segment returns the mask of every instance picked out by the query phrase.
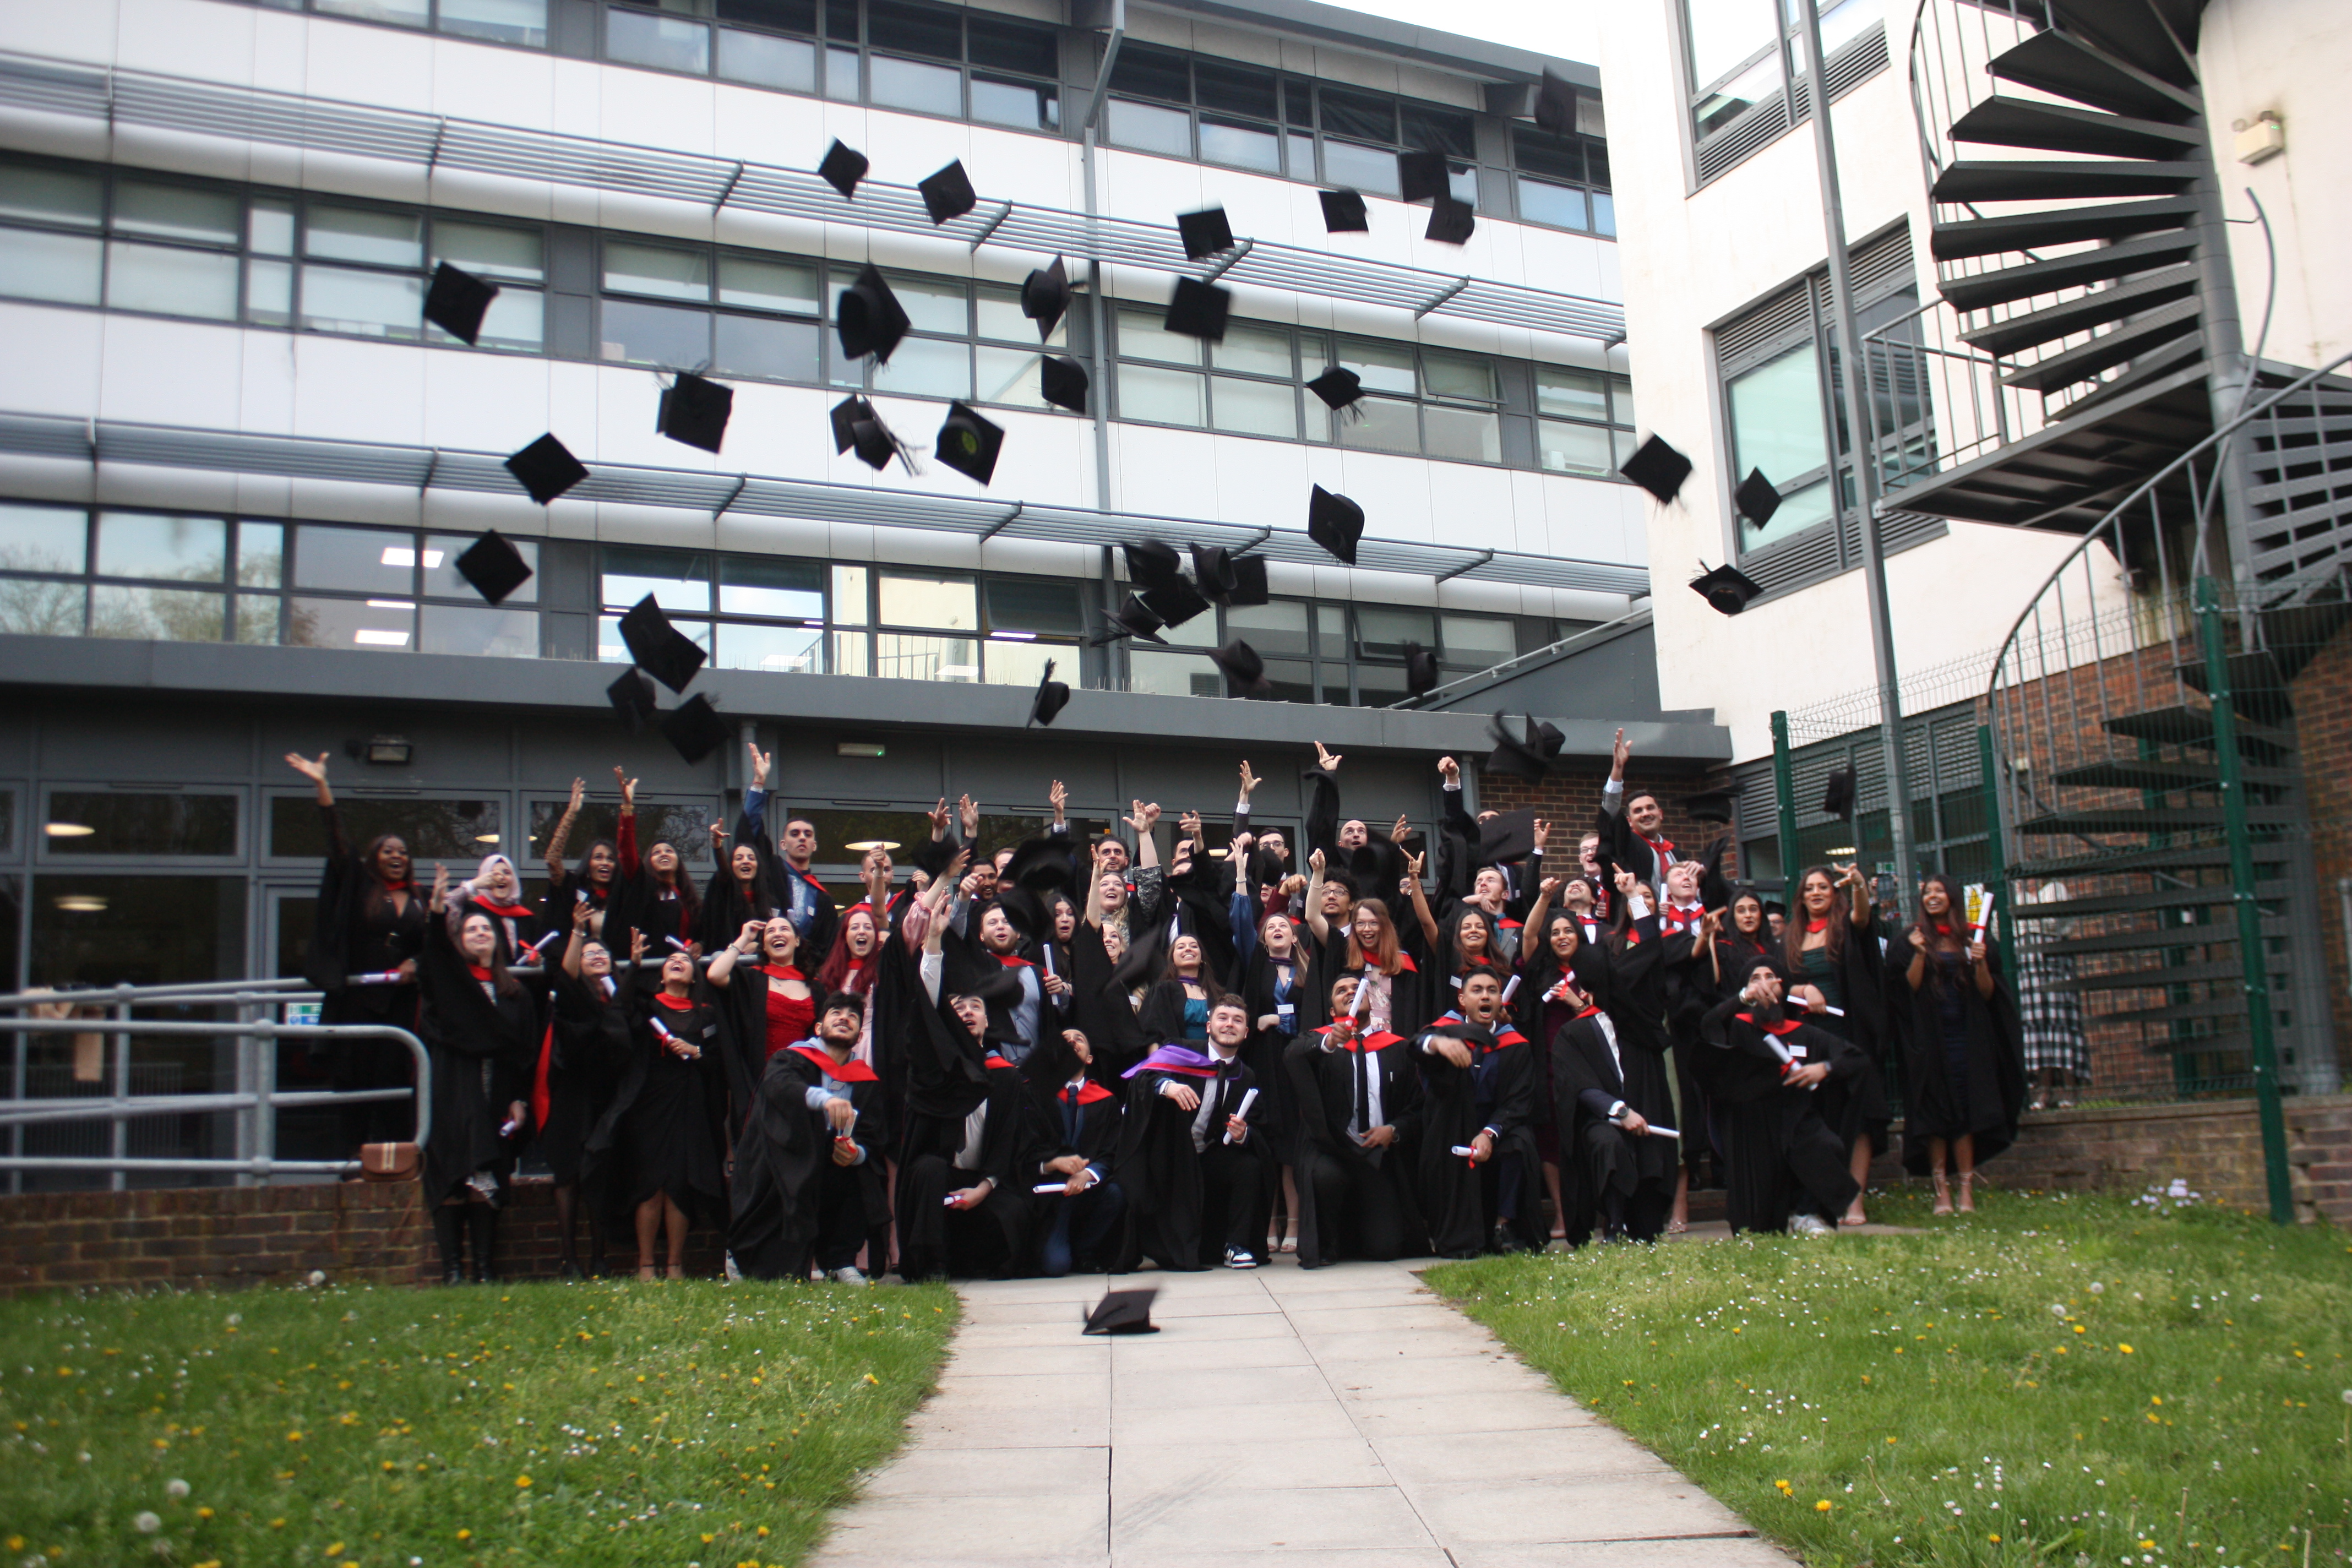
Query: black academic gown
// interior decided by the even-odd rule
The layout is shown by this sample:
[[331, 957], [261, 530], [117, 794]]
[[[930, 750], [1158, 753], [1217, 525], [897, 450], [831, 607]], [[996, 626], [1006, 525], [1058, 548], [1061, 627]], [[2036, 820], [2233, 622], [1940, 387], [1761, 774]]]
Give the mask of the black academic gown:
[[544, 1047], [543, 1074], [546, 1090], [546, 1109], [539, 1129], [539, 1145], [557, 1185], [578, 1183], [587, 1140], [616, 1092], [631, 1051], [628, 1005], [618, 987], [608, 999], [601, 981], [570, 975], [558, 964], [552, 967], [552, 1020]]
[[[1557, 1115], [1563, 1131], [1563, 1159], [1575, 1161], [1581, 1182], [1599, 1209], [1622, 1223], [1631, 1220], [1635, 1236], [1649, 1240], [1671, 1205], [1679, 1154], [1674, 1139], [1629, 1133], [1610, 1118], [1611, 1108], [1622, 1104], [1660, 1127], [1675, 1127], [1689, 1142], [1704, 1137], [1686, 1110], [1679, 1127], [1664, 1053], [1667, 1039], [1651, 1005], [1629, 1005], [1622, 1000], [1611, 1009], [1595, 1006], [1577, 1014], [1559, 1030], [1552, 1043]], [[1636, 923], [1654, 926], [1655, 915]]]
[[529, 1102], [541, 1032], [536, 999], [519, 980], [504, 990], [486, 985], [451, 940], [445, 921], [429, 921], [417, 969], [422, 1000], [417, 1031], [429, 1048], [432, 1069], [432, 1128], [421, 1156], [424, 1198], [429, 1207], [460, 1195], [476, 1171], [488, 1171], [497, 1180], [495, 1203], [505, 1202], [521, 1130], [512, 1138], [499, 1131], [514, 1101]]
[[[1500, 1163], [1513, 1157], [1522, 1188], [1517, 1232], [1520, 1244], [1538, 1250], [1543, 1245], [1538, 1159], [1533, 1130], [1540, 1071], [1531, 1042], [1505, 1018], [1491, 1031], [1448, 1013], [1415, 1042], [1423, 1089], [1423, 1130], [1418, 1162], [1420, 1206], [1430, 1230], [1432, 1249], [1443, 1257], [1469, 1258], [1486, 1251]], [[1441, 1034], [1463, 1039], [1473, 1051], [1473, 1066], [1458, 1068], [1429, 1046]], [[1477, 1167], [1451, 1150], [1469, 1146], [1480, 1131], [1490, 1127], [1496, 1134], [1491, 1158]]]
[[1117, 1091], [1123, 1089], [1121, 1075], [1143, 1058], [1150, 1048], [1122, 973], [1129, 965], [1113, 966], [1105, 949], [1100, 930], [1082, 921], [1069, 944], [1073, 1001], [1070, 1016], [1073, 1026], [1087, 1037], [1094, 1059], [1087, 1075]]
[[[1199, 1111], [1185, 1111], [1160, 1089], [1171, 1081], [1193, 1089], [1206, 1104], [1216, 1103], [1222, 1091], [1222, 1109], [1213, 1119], [1209, 1145], [1222, 1153], [1224, 1117], [1238, 1114], [1244, 1100], [1256, 1084], [1256, 1076], [1239, 1056], [1218, 1072], [1152, 1068], [1130, 1079], [1116, 1170], [1132, 1217], [1132, 1251], [1171, 1271], [1194, 1271], [1218, 1262], [1234, 1216], [1212, 1210], [1202, 1168], [1210, 1151], [1193, 1149], [1191, 1129]], [[1265, 1236], [1265, 1183], [1260, 1179], [1255, 1237]], [[1239, 1147], [1247, 1158], [1262, 1158], [1254, 1138]], [[1199, 1053], [1213, 1055], [1204, 1044]]]
[[879, 1077], [864, 1062], [834, 1063], [822, 1046], [812, 1042], [777, 1051], [764, 1065], [752, 1110], [735, 1143], [728, 1244], [741, 1273], [754, 1279], [806, 1280], [819, 1226], [811, 1184], [831, 1163], [835, 1134], [826, 1114], [807, 1105], [807, 1092], [832, 1079], [835, 1093], [844, 1089], [858, 1115], [850, 1137], [866, 1158], [847, 1171], [857, 1188], [868, 1233], [889, 1221], [884, 1160], [889, 1143]]
[[[319, 1021], [326, 1025], [363, 1024], [415, 1029], [420, 993], [415, 981], [394, 984], [351, 984], [353, 976], [391, 972], [420, 955], [429, 918], [423, 895], [407, 886], [404, 908], [396, 908], [389, 891], [347, 842], [337, 807], [321, 808], [330, 849], [323, 862], [310, 946], [305, 958], [304, 977], [324, 993]], [[392, 1039], [337, 1039], [325, 1051], [331, 1087], [346, 1091], [404, 1087], [415, 1081], [414, 1056], [404, 1043]], [[342, 1110], [343, 1135], [353, 1153], [361, 1143], [407, 1140], [415, 1131], [415, 1109], [404, 1101], [352, 1103]]]
[[[1419, 1076], [1411, 1041], [1391, 1034], [1369, 1037], [1370, 1050], [1323, 1047], [1328, 1026], [1302, 1035], [1284, 1054], [1300, 1121], [1298, 1258], [1302, 1267], [1318, 1268], [1370, 1251], [1391, 1258], [1423, 1255], [1428, 1231], [1419, 1211], [1413, 1173], [1423, 1129]], [[1382, 1121], [1397, 1129], [1397, 1142], [1385, 1149], [1366, 1150], [1348, 1132], [1357, 1099], [1356, 1075], [1360, 1063], [1364, 1072], [1380, 1074]], [[1321, 1213], [1318, 1187], [1346, 1192], [1347, 1214]]]
[[[1994, 994], [1987, 999], [1977, 989], [1972, 969], [1959, 954], [1929, 961], [1919, 989], [1913, 991], [1904, 969], [1891, 978], [1893, 1020], [1905, 1067], [1904, 1163], [1914, 1175], [1929, 1173], [1930, 1140], [1971, 1136], [1973, 1163], [1979, 1167], [2013, 1143], [2026, 1095], [2020, 1022], [2011, 992], [2000, 979], [1998, 954], [1987, 946], [1996, 976]], [[1909, 951], [1907, 940], [1897, 956]]]
[[[1025, 1076], [991, 1046], [983, 1048], [944, 1007], [933, 1007], [919, 1034], [918, 1072], [910, 1076], [905, 1131], [900, 1134], [896, 1213], [902, 1277], [909, 1280], [944, 1278], [957, 1271], [1010, 1277], [1026, 1267], [1034, 1211], [1032, 1193], [1045, 1139]], [[949, 1211], [944, 1201], [951, 1192], [979, 1184], [985, 1176], [994, 1186], [978, 1209]], [[983, 1104], [988, 1108], [971, 1165], [956, 1163], [967, 1146], [969, 1116]]]
[[[1736, 996], [1712, 1008], [1702, 1023], [1703, 1038], [1717, 1054], [1711, 1076], [1726, 1137], [1727, 1218], [1734, 1232], [1783, 1230], [1800, 1193], [1810, 1194], [1819, 1214], [1833, 1225], [1859, 1189], [1849, 1172], [1845, 1144], [1822, 1117], [1820, 1101], [1833, 1083], [1850, 1082], [1864, 1067], [1861, 1057], [1847, 1042], [1818, 1026], [1787, 1020], [1767, 1030], [1757, 1024]], [[1828, 1063], [1831, 1078], [1815, 1090], [1789, 1086], [1783, 1052], [1799, 1061]]]
[[[1559, 1048], [1559, 1035], [1575, 1017], [1577, 1006], [1560, 993], [1563, 971], [1547, 945], [1528, 954], [1514, 1005], [1521, 1031], [1544, 1043], [1549, 1085], [1547, 1107], [1558, 1152], [1564, 1237], [1572, 1248], [1590, 1239], [1600, 1195], [1577, 1139], [1576, 1100], [1561, 1087], [1569, 1074]], [[1659, 941], [1654, 913], [1618, 932], [1603, 930], [1597, 941], [1580, 942], [1570, 969], [1576, 986], [1609, 1013], [1622, 1037], [1645, 1038], [1652, 1052], [1662, 1051], [1664, 943]]]
[[[1281, 994], [1279, 966], [1258, 946], [1245, 963], [1236, 990], [1247, 1005], [1253, 1031], [1242, 1048], [1242, 1058], [1251, 1068], [1261, 1094], [1252, 1111], [1253, 1142], [1262, 1142], [1267, 1155], [1280, 1165], [1295, 1165], [1298, 1157], [1298, 1116], [1290, 1077], [1281, 1065], [1286, 1052], [1306, 1026], [1300, 1020], [1309, 977], [1303, 953], [1294, 953], [1289, 991]], [[1269, 1016], [1277, 1020], [1274, 1027], [1259, 1029], [1257, 1021]], [[1291, 1014], [1286, 1021], [1281, 1011], [1286, 1003]]]
[[[628, 1226], [637, 1206], [657, 1194], [666, 1194], [697, 1226], [722, 1225], [726, 1212], [723, 1153], [729, 1143], [723, 1122], [726, 1089], [719, 1010], [706, 994], [677, 999], [650, 989], [632, 998], [630, 1055], [614, 1098], [588, 1140], [583, 1162], [583, 1183], [609, 1225]], [[670, 1049], [653, 1025], [656, 1017], [672, 1037], [701, 1050], [697, 1059], [684, 1059]]]
[[[1847, 924], [1832, 971], [1838, 983], [1830, 1003], [1844, 1007], [1843, 1018], [1822, 1015], [1809, 1026], [1841, 1037], [1853, 1047], [1857, 1061], [1851, 1073], [1821, 1087], [1819, 1111], [1850, 1150], [1859, 1137], [1870, 1137], [1874, 1151], [1886, 1151], [1892, 1114], [1886, 1089], [1889, 1025], [1886, 967], [1880, 946], [1881, 929], [1874, 914], [1869, 924], [1859, 929]], [[1785, 966], [1790, 985], [1817, 983], [1819, 978], [1801, 959]], [[1832, 920], [1845, 921], [1844, 906], [1833, 907]]]

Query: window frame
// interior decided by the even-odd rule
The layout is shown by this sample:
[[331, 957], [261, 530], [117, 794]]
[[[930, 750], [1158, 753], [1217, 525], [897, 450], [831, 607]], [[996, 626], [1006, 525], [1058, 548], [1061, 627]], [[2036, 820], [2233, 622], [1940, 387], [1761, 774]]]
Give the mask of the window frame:
[[[37, 799], [26, 804], [39, 808], [30, 815], [40, 829], [26, 858], [34, 871], [115, 870], [129, 867], [152, 867], [158, 874], [245, 867], [253, 843], [249, 792], [243, 781], [191, 783], [89, 781], [45, 776], [38, 780]], [[47, 832], [47, 825], [56, 820], [54, 799], [59, 794], [228, 799], [232, 804], [232, 848], [219, 853], [169, 854], [152, 851], [95, 853], [58, 852]]]

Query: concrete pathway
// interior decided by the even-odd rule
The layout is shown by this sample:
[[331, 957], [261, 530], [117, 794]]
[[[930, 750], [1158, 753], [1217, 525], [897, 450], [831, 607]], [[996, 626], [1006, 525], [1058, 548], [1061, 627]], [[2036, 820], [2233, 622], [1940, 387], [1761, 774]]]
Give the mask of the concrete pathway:
[[1158, 1285], [1157, 1335], [1085, 1338], [1079, 1321], [1107, 1286], [1102, 1277], [966, 1285], [965, 1317], [938, 1392], [913, 1418], [910, 1444], [839, 1517], [816, 1562], [829, 1568], [928, 1568], [1018, 1562], [1045, 1568], [1786, 1568], [1791, 1559], [1755, 1538], [1742, 1521], [1653, 1454], [1594, 1418], [1431, 1293], [1403, 1265], [1355, 1264], [1304, 1272], [1286, 1259], [1257, 1271], [1122, 1277], [1118, 1286]]

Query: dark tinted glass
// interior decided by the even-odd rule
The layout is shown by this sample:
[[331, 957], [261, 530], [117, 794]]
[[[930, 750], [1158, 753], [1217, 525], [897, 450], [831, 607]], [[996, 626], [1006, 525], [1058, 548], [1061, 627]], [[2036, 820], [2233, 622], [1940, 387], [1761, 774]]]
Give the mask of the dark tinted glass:
[[990, 582], [987, 588], [990, 629], [1076, 635], [1085, 630], [1077, 587], [1063, 583], [998, 580]]
[[715, 368], [722, 372], [776, 380], [812, 382], [817, 380], [820, 346], [818, 329], [814, 325], [759, 318], [721, 315], [716, 319]]
[[961, 58], [961, 19], [953, 12], [899, 3], [896, 0], [867, 0], [867, 42], [874, 47], [954, 61]]
[[968, 19], [970, 59], [973, 65], [1051, 78], [1060, 74], [1057, 35], [1048, 29], [974, 15]]
[[1420, 105], [1406, 105], [1403, 109], [1403, 141], [1412, 148], [1441, 151], [1456, 157], [1470, 158], [1475, 155], [1471, 117], [1466, 113], [1440, 110]]
[[1521, 131], [1515, 133], [1515, 154], [1517, 168], [1525, 173], [1580, 183], [1586, 174], [1582, 146], [1576, 139], [1552, 137], [1538, 132]]
[[[930, 838], [930, 822], [921, 811], [797, 809], [791, 813], [793, 819], [809, 821], [817, 832], [818, 845], [815, 859], [823, 865], [856, 865], [862, 860], [866, 846], [879, 843], [887, 846], [902, 881], [918, 848]], [[836, 901], [845, 904], [862, 896], [857, 889], [846, 885], [835, 889]], [[782, 822], [771, 822], [771, 832], [780, 830]]]
[[[773, 29], [808, 33], [815, 29], [816, 0], [717, 0], [717, 16], [723, 21], [743, 23]], [[850, 12], [854, 27], [855, 5], [844, 4], [835, 8]]]
[[[416, 861], [448, 860], [454, 868], [495, 851], [514, 852], [501, 838], [501, 805], [495, 800], [391, 798], [373, 799], [341, 796], [337, 803], [349, 847], [355, 854], [375, 837], [388, 833], [401, 837]], [[326, 854], [327, 841], [321, 814], [310, 795], [278, 796], [271, 799], [268, 855], [278, 858], [317, 858]]]
[[1112, 89], [1135, 96], [1179, 103], [1191, 102], [1190, 72], [1185, 56], [1129, 42], [1122, 47], [1111, 76]]
[[858, 42], [859, 31], [858, 7], [855, 0], [830, 0], [824, 8], [824, 34], [830, 39], [853, 44]]
[[1392, 142], [1397, 140], [1397, 118], [1394, 101], [1386, 98], [1324, 86], [1321, 92], [1322, 129], [1328, 133]]
[[49, 816], [43, 831], [51, 854], [174, 856], [228, 856], [236, 853], [236, 796], [56, 791], [50, 797]]
[[1307, 82], [1287, 79], [1284, 84], [1284, 100], [1286, 121], [1290, 125], [1303, 129], [1311, 129], [1314, 123], [1311, 88]]
[[1588, 140], [1584, 143], [1587, 154], [1588, 176], [1591, 184], [1599, 188], [1606, 189], [1611, 187], [1608, 157], [1605, 142]]
[[1267, 119], [1276, 118], [1276, 79], [1271, 73], [1203, 61], [1195, 62], [1195, 84], [1198, 104], [1203, 108]]
[[[29, 980], [34, 984], [146, 984], [220, 980], [248, 973], [245, 961], [246, 882], [242, 874], [224, 877], [43, 876], [37, 879]], [[215, 1069], [215, 1043], [209, 1039], [170, 1040], [142, 1036], [133, 1044], [133, 1072], [160, 1070], [176, 1083], [202, 1088]], [[228, 1152], [189, 1143], [181, 1124], [197, 1118], [155, 1117], [151, 1129], [133, 1121], [130, 1150], [133, 1155]], [[57, 1093], [70, 1092], [65, 1079], [71, 1036], [37, 1037], [58, 1069]], [[38, 1084], [44, 1065], [37, 1051], [29, 1069]], [[40, 1152], [28, 1128], [25, 1152]]]

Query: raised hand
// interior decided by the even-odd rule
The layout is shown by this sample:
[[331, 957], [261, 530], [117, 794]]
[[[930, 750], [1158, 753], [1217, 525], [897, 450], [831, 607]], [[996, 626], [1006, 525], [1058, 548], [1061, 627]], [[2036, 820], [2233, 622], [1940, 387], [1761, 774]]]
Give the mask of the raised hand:
[[958, 803], [958, 815], [963, 837], [968, 840], [976, 840], [979, 830], [981, 815], [978, 804], [967, 794], [960, 796]]
[[1418, 881], [1421, 877], [1427, 855], [1423, 853], [1408, 857], [1406, 864], [1407, 876], [1406, 880], [1408, 884]]
[[289, 752], [284, 759], [294, 770], [315, 784], [324, 784], [327, 780], [328, 766], [331, 753], [321, 752], [315, 762], [299, 753]]
[[1315, 742], [1318, 766], [1327, 773], [1336, 773], [1342, 760], [1342, 756], [1328, 752], [1320, 742]]
[[1202, 825], [1201, 816], [1196, 811], [1187, 810], [1180, 817], [1180, 830], [1186, 838], [1197, 840], [1202, 837]]
[[1228, 857], [1232, 863], [1237, 865], [1244, 864], [1255, 840], [1254, 835], [1245, 832], [1234, 835], [1228, 844]]
[[448, 883], [446, 866], [436, 862], [434, 880], [428, 902], [429, 910], [436, 914], [444, 911], [446, 907], [446, 894]]
[[567, 807], [567, 814], [577, 812], [584, 799], [584, 779], [576, 776], [572, 784]]
[[1326, 860], [1324, 851], [1318, 847], [1310, 854], [1308, 862], [1313, 872], [1318, 877], [1323, 873], [1326, 868]]
[[1410, 826], [1408, 817], [1401, 813], [1393, 824], [1390, 833], [1391, 843], [1402, 845], [1410, 835]]
[[584, 934], [588, 930], [595, 910], [593, 904], [584, 900], [574, 901], [572, 912], [572, 930], [575, 935]]
[[1923, 931], [1915, 927], [1908, 933], [1909, 942], [1916, 951], [1925, 953], [1928, 948], [1927, 941]]
[[724, 842], [729, 835], [720, 821], [714, 820], [709, 824], [709, 828], [714, 858], [724, 860]]
[[1616, 870], [1615, 882], [1616, 890], [1621, 897], [1629, 898], [1643, 886], [1639, 879], [1629, 868], [1620, 868]]
[[1056, 779], [1051, 782], [1048, 793], [1048, 802], [1055, 820], [1060, 821], [1065, 817], [1067, 797], [1067, 792], [1063, 781]]
[[941, 797], [934, 807], [927, 814], [930, 821], [933, 839], [939, 840], [946, 837], [950, 819], [949, 805], [945, 798]]
[[648, 939], [647, 934], [643, 929], [634, 929], [631, 933], [631, 944], [630, 956], [633, 962], [642, 961], [647, 952]]
[[1437, 765], [1443, 783], [1448, 786], [1457, 786], [1460, 781], [1460, 769], [1457, 760], [1449, 755], [1439, 758]]
[[1537, 818], [1532, 823], [1532, 839], [1535, 855], [1541, 856], [1546, 852], [1550, 824], [1546, 819]]
[[1624, 731], [1620, 727], [1615, 732], [1612, 747], [1612, 760], [1611, 778], [1622, 782], [1626, 765], [1632, 754], [1632, 749], [1625, 737]]
[[1239, 765], [1239, 778], [1241, 793], [1244, 799], [1251, 795], [1262, 781], [1254, 773], [1248, 762], [1244, 760]]
[[635, 792], [637, 781], [626, 775], [625, 768], [616, 765], [613, 771], [622, 800], [622, 811], [625, 814], [633, 814], [635, 807]]
[[764, 791], [771, 774], [772, 753], [763, 753], [754, 742], [747, 742], [753, 775], [751, 788]]

